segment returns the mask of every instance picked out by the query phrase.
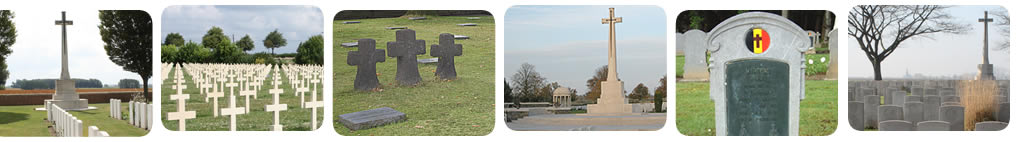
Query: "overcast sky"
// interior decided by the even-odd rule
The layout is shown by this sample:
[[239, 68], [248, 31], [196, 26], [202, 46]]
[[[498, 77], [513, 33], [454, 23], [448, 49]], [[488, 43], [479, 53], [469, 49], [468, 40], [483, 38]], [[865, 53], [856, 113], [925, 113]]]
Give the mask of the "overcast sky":
[[[16, 42], [12, 47], [13, 53], [8, 56], [7, 62], [10, 75], [7, 81], [9, 86], [19, 79], [55, 79], [60, 77], [61, 61], [61, 27], [53, 23], [61, 18], [60, 11], [36, 10], [16, 10], [14, 20], [18, 32]], [[67, 20], [73, 21], [73, 25], [67, 26], [69, 75], [73, 78], [98, 79], [105, 84], [117, 84], [120, 79], [130, 78], [141, 81], [141, 77], [134, 73], [125, 71], [119, 66], [110, 61], [103, 48], [104, 44], [101, 39], [98, 28], [99, 23], [97, 10], [74, 10], [67, 12]]]
[[[905, 42], [886, 59], [882, 63], [883, 77], [904, 78], [906, 70], [912, 74], [923, 74], [927, 76], [948, 76], [964, 74], [978, 74], [977, 65], [982, 63], [983, 24], [977, 21], [983, 17], [983, 11], [993, 11], [1004, 10], [999, 6], [958, 6], [947, 9], [959, 23], [970, 24], [971, 31], [967, 34], [959, 35], [941, 33], [931, 34], [924, 37], [916, 37]], [[840, 41], [852, 48], [848, 50], [849, 77], [853, 78], [870, 77], [874, 75], [871, 64], [854, 39], [848, 35], [847, 41]], [[995, 23], [989, 23], [989, 42], [990, 46], [989, 57], [990, 63], [994, 65], [994, 74], [1009, 73], [1009, 53], [1006, 51], [994, 50], [1002, 42], [1009, 38], [1000, 36], [999, 27]], [[994, 18], [994, 21], [999, 21], [1004, 19], [997, 19], [991, 13], [989, 18]]]
[[298, 45], [312, 36], [323, 34], [323, 18], [321, 10], [314, 6], [261, 6], [257, 5], [235, 6], [197, 6], [190, 5], [186, 6], [170, 6], [163, 11], [161, 33], [160, 37], [161, 43], [169, 33], [180, 33], [186, 40], [200, 43], [203, 35], [213, 26], [221, 27], [228, 37], [233, 36], [235, 42], [247, 34], [254, 40], [255, 48], [248, 53], [271, 52], [263, 44], [262, 40], [275, 29], [279, 30], [287, 41], [287, 45], [275, 50], [276, 53], [295, 53]]
[[609, 17], [608, 8], [615, 7], [615, 17], [622, 17], [622, 23], [616, 24], [618, 75], [624, 83], [623, 87], [629, 92], [639, 83], [643, 83], [652, 91], [659, 85], [658, 80], [666, 74], [666, 54], [668, 49], [666, 45], [666, 16], [661, 8], [654, 6], [515, 6], [508, 9], [505, 19], [505, 49], [504, 78], [511, 79], [523, 62], [535, 65], [538, 72], [549, 81], [578, 90], [580, 95], [588, 91], [585, 81], [595, 74], [596, 69], [607, 64], [608, 32], [609, 24], [601, 24], [601, 18]]

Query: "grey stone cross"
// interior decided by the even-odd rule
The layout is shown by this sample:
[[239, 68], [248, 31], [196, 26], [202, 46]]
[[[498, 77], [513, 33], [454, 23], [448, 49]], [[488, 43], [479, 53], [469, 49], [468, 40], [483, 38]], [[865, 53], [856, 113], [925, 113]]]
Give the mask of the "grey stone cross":
[[414, 30], [406, 29], [396, 31], [396, 41], [390, 42], [387, 43], [387, 55], [390, 57], [396, 57], [398, 61], [396, 79], [401, 85], [416, 85], [422, 80], [420, 76], [418, 68], [417, 55], [424, 54], [426, 53], [425, 48], [425, 40], [416, 40]]
[[430, 51], [431, 49], [430, 55], [434, 57], [438, 57], [439, 61], [437, 65], [437, 69], [435, 75], [441, 79], [450, 80], [457, 78], [456, 68], [454, 64], [454, 56], [462, 56], [462, 44], [455, 44], [454, 35], [448, 33], [444, 33], [439, 36], [439, 44], [431, 45]]
[[358, 42], [358, 51], [348, 51], [347, 65], [357, 66], [357, 72], [354, 84], [354, 89], [366, 91], [374, 89], [378, 87], [379, 83], [376, 73], [376, 63], [385, 61], [386, 57], [386, 51], [382, 49], [375, 49], [375, 40], [371, 39], [360, 39]]

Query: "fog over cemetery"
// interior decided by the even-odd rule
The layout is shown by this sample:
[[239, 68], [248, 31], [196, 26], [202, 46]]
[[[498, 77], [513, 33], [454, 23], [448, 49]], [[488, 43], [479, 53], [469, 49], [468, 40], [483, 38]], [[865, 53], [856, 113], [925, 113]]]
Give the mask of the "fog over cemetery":
[[[162, 87], [161, 102], [162, 123], [168, 129], [174, 131], [311, 131], [320, 127], [324, 118], [323, 81], [323, 56], [322, 17], [318, 8], [307, 6], [173, 6], [166, 9], [164, 14], [161, 74]], [[206, 29], [195, 33], [194, 29]]]
[[1009, 16], [1005, 8], [998, 6], [963, 6], [917, 5], [891, 6], [864, 5], [854, 7], [849, 16], [848, 49], [849, 70], [848, 93], [848, 119], [853, 129], [864, 131], [997, 131], [1005, 129], [1009, 122], [1010, 97]]

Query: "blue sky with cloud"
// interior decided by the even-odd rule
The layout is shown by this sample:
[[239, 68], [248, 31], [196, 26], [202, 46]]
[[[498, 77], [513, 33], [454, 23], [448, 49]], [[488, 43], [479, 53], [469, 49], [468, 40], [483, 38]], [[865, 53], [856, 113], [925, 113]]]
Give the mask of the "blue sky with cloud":
[[589, 91], [584, 82], [595, 74], [596, 69], [607, 64], [608, 32], [609, 25], [601, 23], [601, 18], [609, 17], [608, 8], [615, 7], [615, 17], [622, 17], [622, 23], [616, 24], [616, 33], [619, 77], [624, 83], [624, 88], [630, 92], [638, 83], [643, 83], [652, 90], [659, 85], [658, 80], [666, 74], [666, 53], [670, 52], [666, 45], [666, 17], [663, 10], [656, 6], [514, 6], [507, 10], [505, 18], [505, 42], [504, 78], [511, 79], [523, 62], [535, 65], [538, 72], [550, 82], [558, 82], [562, 85], [575, 89], [581, 94]]
[[184, 6], [170, 6], [163, 11], [161, 32], [159, 37], [162, 43], [168, 33], [179, 33], [187, 40], [199, 43], [202, 37], [211, 27], [216, 26], [222, 28], [225, 35], [234, 37], [235, 41], [248, 34], [255, 42], [255, 48], [248, 53], [269, 52], [271, 51], [264, 47], [262, 41], [266, 35], [275, 29], [279, 30], [287, 41], [287, 45], [275, 50], [276, 53], [295, 53], [299, 43], [305, 41], [311, 36], [323, 34], [323, 15], [319, 8], [312, 6], [272, 6], [250, 5], [241, 6], [231, 5], [224, 6], [200, 5], [188, 5]]

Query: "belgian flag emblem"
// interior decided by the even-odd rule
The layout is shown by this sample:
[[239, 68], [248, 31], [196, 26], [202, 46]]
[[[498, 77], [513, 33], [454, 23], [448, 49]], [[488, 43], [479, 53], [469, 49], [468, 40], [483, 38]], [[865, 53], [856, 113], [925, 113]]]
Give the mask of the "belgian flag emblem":
[[764, 29], [758, 28], [753, 28], [748, 31], [745, 38], [746, 42], [746, 46], [749, 50], [756, 54], [760, 54], [768, 50], [770, 43], [770, 39], [769, 35]]

